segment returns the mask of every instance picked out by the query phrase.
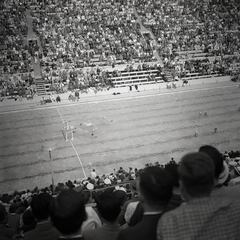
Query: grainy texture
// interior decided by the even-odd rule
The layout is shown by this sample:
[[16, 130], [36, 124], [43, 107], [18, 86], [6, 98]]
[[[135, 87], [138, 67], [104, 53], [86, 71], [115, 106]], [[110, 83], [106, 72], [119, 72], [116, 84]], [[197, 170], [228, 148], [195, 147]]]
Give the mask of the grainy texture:
[[[143, 167], [146, 163], [158, 161], [165, 164], [172, 156], [178, 161], [184, 153], [196, 150], [203, 144], [210, 144], [215, 146], [221, 151], [239, 149], [240, 137], [240, 113], [238, 109], [240, 105], [240, 88], [231, 87], [189, 92], [177, 92], [173, 94], [167, 94], [115, 101], [101, 101], [93, 103], [77, 104], [70, 106], [59, 106], [59, 111], [64, 119], [69, 121], [69, 125], [76, 127], [73, 143], [79, 155], [87, 175], [90, 176], [89, 162], [96, 169], [97, 173], [109, 173], [121, 166], [126, 169], [130, 166], [135, 167]], [[47, 186], [51, 184], [49, 154], [40, 149], [45, 141], [54, 141], [57, 145], [57, 149], [52, 152], [54, 175], [55, 183], [81, 178], [84, 176], [78, 159], [70, 142], [65, 142], [61, 131], [62, 120], [56, 108], [49, 109], [2, 114], [0, 124], [1, 139], [0, 144], [0, 192], [6, 192], [18, 189], [24, 189]], [[92, 138], [90, 128], [79, 125], [89, 121], [97, 128]], [[208, 116], [199, 116], [199, 112], [207, 112]], [[214, 133], [214, 127], [218, 127], [218, 132]], [[194, 136], [196, 130], [199, 136]]]

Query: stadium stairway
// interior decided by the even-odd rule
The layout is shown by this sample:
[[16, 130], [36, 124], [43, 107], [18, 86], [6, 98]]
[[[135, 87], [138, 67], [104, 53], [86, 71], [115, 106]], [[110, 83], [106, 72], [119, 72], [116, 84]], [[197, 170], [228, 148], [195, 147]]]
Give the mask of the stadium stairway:
[[46, 95], [45, 83], [43, 78], [41, 77], [39, 78], [35, 78], [36, 87], [37, 91], [37, 93], [39, 96], [42, 95]]
[[[46, 91], [44, 83], [44, 79], [42, 78], [40, 62], [38, 59], [36, 62], [34, 58], [32, 58], [32, 63], [35, 79], [36, 86], [38, 95], [45, 95], [46, 93]], [[38, 44], [40, 48], [40, 52], [42, 49], [41, 44], [39, 38], [33, 30], [33, 26], [32, 23], [33, 19], [29, 10], [28, 10], [26, 11], [25, 12], [26, 17], [27, 21], [28, 29], [27, 39], [26, 37], [27, 45], [29, 40], [37, 40]]]
[[163, 69], [163, 73], [164, 73], [166, 77], [168, 82], [175, 80], [173, 78], [173, 74], [174, 70], [169, 68], [164, 67], [166, 68]]
[[143, 26], [141, 18], [138, 14], [135, 7], [134, 8], [134, 13], [137, 18], [137, 20], [140, 25], [140, 31], [142, 35], [146, 34], [150, 34], [150, 35], [153, 40], [152, 42], [154, 47], [153, 54], [157, 60], [160, 64], [162, 66], [164, 66], [163, 62], [160, 56], [159, 55], [157, 50], [154, 49], [157, 49], [157, 45], [158, 45], [155, 37], [151, 30], [150, 30]]

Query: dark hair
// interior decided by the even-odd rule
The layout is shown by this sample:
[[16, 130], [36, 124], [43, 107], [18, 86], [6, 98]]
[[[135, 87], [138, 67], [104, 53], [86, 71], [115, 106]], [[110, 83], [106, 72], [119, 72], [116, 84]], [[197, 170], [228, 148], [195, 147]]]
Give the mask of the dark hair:
[[189, 195], [193, 197], [197, 197], [208, 196], [211, 192], [212, 189], [214, 185], [214, 166], [213, 162], [209, 156], [201, 152], [197, 152], [199, 153], [189, 153], [182, 157], [181, 162], [181, 163], [178, 169], [179, 175], [179, 177], [181, 181], [184, 186], [185, 190]]
[[35, 229], [37, 225], [37, 221], [32, 213], [33, 212], [29, 209], [25, 211], [22, 216], [23, 225], [19, 228], [19, 231], [22, 231], [24, 233], [29, 231]]
[[165, 165], [165, 170], [167, 170], [171, 175], [173, 179], [173, 182], [175, 187], [179, 187], [179, 181], [178, 166], [179, 166], [175, 161], [174, 163], [172, 162], [170, 163]]
[[9, 208], [9, 213], [16, 213], [17, 207], [15, 204], [11, 204]]
[[152, 167], [147, 167], [144, 171], [140, 176], [139, 183], [140, 192], [149, 204], [153, 203], [162, 206], [166, 206], [170, 200], [172, 196], [173, 184], [173, 180], [171, 176], [167, 171], [156, 166], [150, 166]]
[[43, 220], [48, 218], [49, 216], [49, 207], [52, 200], [52, 196], [50, 194], [46, 193], [41, 193], [36, 195], [35, 194], [32, 198], [31, 205], [32, 212], [36, 219], [39, 220]]
[[217, 178], [218, 179], [223, 169], [223, 157], [222, 155], [215, 147], [207, 145], [203, 145], [205, 146], [200, 147], [199, 152], [202, 152], [208, 155], [213, 161], [215, 168], [215, 178]]
[[127, 200], [127, 193], [125, 191], [121, 190], [117, 190], [112, 193], [117, 197], [117, 198], [120, 203], [121, 206], [123, 206], [123, 205]]
[[96, 200], [97, 205], [96, 206], [98, 211], [101, 216], [101, 217], [110, 222], [114, 222], [118, 217], [121, 211], [120, 202], [114, 193], [106, 192], [104, 192], [97, 195]]
[[36, 222], [36, 220], [31, 210], [29, 209], [25, 211], [22, 216], [22, 220], [24, 224], [25, 225], [29, 225]]
[[53, 200], [51, 205], [50, 208], [50, 213], [51, 219], [54, 225], [58, 231], [65, 235], [72, 234], [78, 231], [81, 227], [86, 218], [85, 206], [84, 201], [81, 194], [71, 189], [67, 189], [69, 190], [64, 190]]
[[5, 208], [5, 206], [0, 203], [0, 223], [4, 223], [4, 219], [5, 220], [7, 216], [7, 212]]

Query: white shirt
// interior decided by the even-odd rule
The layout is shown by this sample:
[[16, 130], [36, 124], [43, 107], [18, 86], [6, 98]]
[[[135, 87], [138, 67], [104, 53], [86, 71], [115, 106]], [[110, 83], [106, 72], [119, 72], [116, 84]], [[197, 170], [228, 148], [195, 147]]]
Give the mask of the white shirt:
[[97, 176], [96, 172], [94, 171], [91, 172], [91, 177], [94, 178], [98, 177]]

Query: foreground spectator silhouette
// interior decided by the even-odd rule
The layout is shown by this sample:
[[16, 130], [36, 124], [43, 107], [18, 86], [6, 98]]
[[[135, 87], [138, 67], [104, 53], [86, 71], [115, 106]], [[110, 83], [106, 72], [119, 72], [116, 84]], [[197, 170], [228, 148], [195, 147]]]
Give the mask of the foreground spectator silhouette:
[[[178, 165], [173, 159], [172, 161], [165, 165], [165, 170], [167, 170], [171, 175], [173, 179], [174, 188], [173, 189], [173, 193], [171, 198], [165, 210], [165, 211], [169, 211], [174, 209], [180, 206], [183, 201], [181, 197], [179, 185], [178, 167]], [[143, 216], [144, 210], [141, 202], [139, 202], [130, 220], [129, 226], [133, 226], [140, 222]]]
[[84, 239], [87, 240], [110, 240], [115, 239], [120, 230], [123, 229], [118, 222], [118, 217], [120, 213], [121, 209], [121, 207], [120, 202], [114, 193], [106, 192], [104, 192], [99, 194], [96, 198], [96, 206], [99, 214], [103, 223], [103, 225], [99, 228], [98, 228], [84, 232]]
[[157, 231], [157, 240], [164, 239], [192, 239], [196, 240], [200, 239], [229, 240], [239, 239], [240, 233], [240, 203], [229, 199], [210, 197], [214, 184], [214, 165], [212, 159], [204, 153], [199, 152], [197, 153], [190, 153], [186, 155], [181, 159], [181, 163], [179, 167], [179, 173], [181, 193], [187, 203], [182, 205], [176, 209], [166, 213], [163, 215], [158, 224]]
[[240, 198], [240, 186], [234, 185], [236, 186], [223, 186], [224, 182], [226, 182], [229, 177], [229, 168], [227, 164], [224, 160], [222, 154], [215, 148], [211, 146], [206, 145], [201, 147], [200, 146], [199, 152], [201, 152], [205, 153], [211, 157], [214, 163], [215, 167], [215, 183], [214, 188], [211, 194], [212, 196], [221, 197], [227, 198], [235, 200], [239, 200]]
[[12, 228], [8, 226], [6, 226], [6, 225], [8, 221], [8, 214], [5, 208], [5, 206], [0, 203], [0, 238], [1, 240], [10, 239], [15, 235], [17, 234], [17, 229]]
[[48, 218], [49, 218], [50, 213], [49, 212], [49, 207], [52, 200], [52, 196], [50, 194], [46, 193], [40, 193], [40, 194], [33, 196], [31, 203], [31, 209], [33, 214], [37, 220], [37, 225], [35, 229], [27, 232], [24, 235], [24, 240], [53, 240], [58, 239], [59, 235], [60, 235], [58, 231], [52, 226]]
[[32, 213], [31, 209], [28, 209], [23, 213], [22, 218], [22, 225], [19, 230], [19, 231], [23, 233], [23, 234], [36, 228], [37, 224], [37, 222], [33, 214]]
[[53, 224], [58, 230], [61, 234], [59, 239], [83, 240], [81, 233], [81, 229], [82, 223], [87, 219], [85, 208], [85, 204], [81, 194], [71, 189], [69, 189], [61, 192], [53, 201], [50, 207], [51, 220]]
[[15, 212], [17, 212], [17, 205], [15, 204], [13, 204], [9, 207], [8, 222], [7, 224], [11, 227], [17, 229], [19, 228], [20, 222], [20, 214]]
[[139, 182], [137, 184], [139, 195], [140, 200], [142, 204], [144, 210], [144, 214], [141, 222], [134, 226], [120, 231], [117, 240], [156, 240], [156, 231], [157, 223], [163, 212], [171, 199], [173, 187], [173, 180], [170, 174], [165, 170], [158, 167], [147, 167], [144, 171], [140, 176]]

